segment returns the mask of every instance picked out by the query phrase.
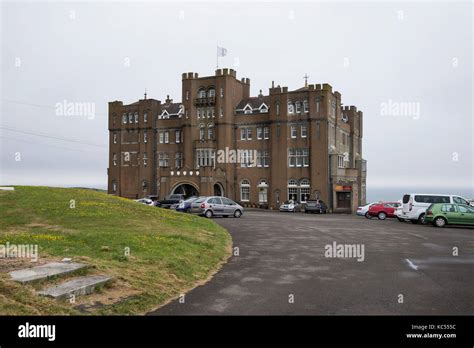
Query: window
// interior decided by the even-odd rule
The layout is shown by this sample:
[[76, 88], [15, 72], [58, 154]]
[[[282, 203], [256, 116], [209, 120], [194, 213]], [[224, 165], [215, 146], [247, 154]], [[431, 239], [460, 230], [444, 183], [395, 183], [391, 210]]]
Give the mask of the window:
[[262, 105], [260, 108], [260, 113], [268, 113], [268, 107], [265, 106], [267, 105]]
[[116, 144], [117, 142], [117, 135], [114, 131], [113, 136], [113, 143]]
[[220, 114], [219, 112], [220, 117], [223, 117], [224, 116], [224, 112], [222, 107], [220, 107]]
[[259, 140], [263, 139], [263, 128], [261, 127], [257, 127], [257, 139]]
[[291, 138], [295, 138], [297, 137], [297, 133], [296, 126], [291, 126], [291, 132], [290, 130]]
[[158, 156], [159, 162], [159, 167], [168, 167], [169, 165], [169, 158], [168, 153], [161, 152]]
[[268, 199], [268, 184], [266, 180], [265, 179], [261, 179], [258, 186], [259, 196], [259, 203], [267, 203]]
[[143, 192], [147, 191], [147, 187], [148, 185], [146, 180], [142, 180], [142, 188]]
[[298, 189], [297, 187], [293, 187], [289, 185], [288, 188], [288, 200], [290, 200], [297, 201], [298, 193]]
[[288, 149], [288, 163], [289, 167], [295, 167], [296, 165], [296, 150], [294, 149]]
[[208, 90], [208, 97], [213, 98], [215, 97], [215, 89], [212, 88]]
[[203, 167], [214, 166], [215, 162], [215, 150], [211, 149], [197, 149], [196, 152], [196, 166], [199, 167]]
[[294, 114], [294, 105], [290, 102], [288, 102], [288, 114]]
[[308, 187], [301, 187], [300, 190], [300, 202], [306, 202], [310, 197], [310, 188]]
[[466, 206], [462, 205], [458, 205], [458, 209], [460, 213], [474, 213], [474, 210]]
[[307, 136], [307, 127], [306, 125], [302, 125], [301, 128], [301, 136], [302, 138], [306, 138]]
[[113, 166], [117, 166], [117, 157], [116, 153], [113, 153], [113, 159], [112, 157], [113, 165]]
[[175, 141], [176, 143], [180, 143], [181, 141], [181, 132], [180, 130], [176, 130], [175, 133]]
[[127, 123], [127, 115], [125, 112], [122, 117], [122, 121], [124, 125], [125, 124]]
[[206, 93], [205, 88], [204, 90], [203, 88], [199, 90], [198, 93], [198, 97], [201, 98], [206, 98]]
[[147, 123], [147, 115], [146, 111], [143, 115], [144, 124], [145, 123]]
[[316, 113], [319, 113], [320, 107], [320, 101], [318, 100], [316, 100]]
[[207, 118], [211, 118], [213, 115], [213, 109], [209, 108], [207, 108]]
[[128, 116], [129, 120], [128, 119], [129, 123], [133, 123], [133, 114], [131, 113], [130, 112]]
[[309, 165], [309, 149], [305, 148], [303, 149], [289, 149], [288, 152], [288, 163], [289, 167], [308, 167]]
[[441, 211], [444, 212], [456, 212], [455, 206], [451, 204], [445, 204], [441, 207]]
[[135, 123], [138, 123], [139, 117], [139, 116], [138, 112], [135, 112], [134, 117]]
[[199, 119], [201, 115], [201, 108], [197, 108], [197, 118]]
[[465, 200], [462, 198], [456, 196], [454, 197], [453, 198], [454, 203], [466, 205], [469, 205], [469, 203]]
[[308, 100], [304, 100], [303, 105], [304, 113], [308, 113], [309, 111], [309, 105]]
[[240, 152], [238, 153], [240, 157], [240, 166], [243, 167], [251, 167], [255, 165], [254, 161], [257, 160], [253, 158], [253, 155], [254, 151], [250, 150], [240, 150]]
[[115, 180], [113, 180], [112, 183], [112, 191], [115, 192], [117, 191], [117, 184]]
[[208, 124], [208, 139], [210, 140], [214, 140], [214, 125], [210, 124], [209, 126]]
[[250, 128], [241, 128], [241, 140], [252, 140], [252, 129]]
[[181, 152], [177, 152], [175, 155], [175, 167], [177, 168], [181, 168], [183, 165], [183, 157]]
[[220, 89], [220, 96], [221, 98], [224, 97], [224, 89], [222, 86]]
[[167, 131], [165, 132], [164, 133], [164, 141], [167, 145], [169, 142], [169, 132]]
[[257, 155], [256, 153], [257, 158], [256, 159], [257, 163], [257, 167], [269, 167], [269, 151], [267, 150], [257, 150]]
[[145, 143], [147, 143], [147, 133], [145, 130], [143, 137], [144, 144]]
[[242, 181], [240, 185], [241, 193], [241, 201], [249, 201], [250, 199], [250, 183], [247, 179], [242, 180]]
[[269, 139], [269, 127], [267, 126], [265, 127], [264, 128], [264, 139]]
[[345, 168], [344, 155], [338, 155], [337, 159], [338, 163], [338, 168]]
[[297, 101], [295, 104], [296, 108], [296, 113], [301, 113], [301, 102]]
[[280, 103], [277, 102], [275, 105], [276, 113], [277, 116], [281, 115], [280, 114]]
[[164, 134], [163, 132], [159, 132], [159, 142], [161, 145], [164, 141]]
[[199, 138], [201, 141], [205, 140], [205, 128], [203, 124], [200, 125], [199, 134]]
[[186, 97], [186, 100], [189, 100], [189, 91], [186, 91], [186, 95], [185, 93]]
[[244, 113], [247, 114], [251, 114], [253, 110], [251, 106], [248, 103], [244, 108]]
[[143, 158], [143, 165], [146, 166], [147, 166], [147, 160], [148, 162], [147, 154], [145, 151]]

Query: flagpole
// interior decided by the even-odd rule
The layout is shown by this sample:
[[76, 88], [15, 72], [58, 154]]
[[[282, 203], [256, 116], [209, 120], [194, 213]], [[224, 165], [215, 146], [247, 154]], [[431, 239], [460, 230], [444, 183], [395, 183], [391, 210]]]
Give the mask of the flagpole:
[[219, 59], [218, 45], [216, 48], [216, 69], [218, 69], [218, 57]]

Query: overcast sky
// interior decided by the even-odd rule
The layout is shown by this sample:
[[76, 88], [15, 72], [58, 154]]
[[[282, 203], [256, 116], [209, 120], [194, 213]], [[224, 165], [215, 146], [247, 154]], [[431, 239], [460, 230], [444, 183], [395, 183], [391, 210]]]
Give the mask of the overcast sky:
[[[328, 83], [341, 92], [344, 105], [355, 105], [364, 112], [363, 156], [368, 160], [368, 190], [384, 187], [437, 187], [473, 190], [474, 184], [472, 53], [473, 44], [472, 3], [464, 3], [333, 3], [319, 2], [291, 3], [269, 1], [257, 3], [247, 2], [216, 3], [126, 2], [113, 3], [101, 2], [76, 3], [72, 2], [7, 2], [2, 4], [1, 130], [1, 169], [0, 184], [17, 184], [106, 187], [107, 158], [107, 102], [115, 99], [130, 103], [142, 98], [145, 87], [149, 98], [164, 100], [168, 93], [176, 102], [181, 99], [181, 72], [196, 71], [202, 76], [213, 74], [216, 66], [216, 44], [228, 48], [228, 56], [220, 59], [220, 66], [237, 69], [238, 77], [250, 77], [252, 96], [262, 89], [266, 95], [272, 80], [292, 90], [303, 86], [305, 73], [309, 75], [309, 83]], [[61, 115], [55, 104], [64, 102], [85, 102], [95, 108], [95, 115]], [[411, 106], [407, 113], [399, 113], [402, 106]]]

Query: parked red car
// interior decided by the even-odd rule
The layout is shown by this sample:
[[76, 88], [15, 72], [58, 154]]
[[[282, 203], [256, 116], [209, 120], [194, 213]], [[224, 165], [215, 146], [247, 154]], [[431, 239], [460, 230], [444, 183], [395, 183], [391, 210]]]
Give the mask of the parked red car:
[[385, 220], [387, 218], [396, 218], [397, 216], [395, 215], [397, 207], [398, 207], [402, 204], [398, 202], [381, 202], [371, 205], [368, 211], [369, 218], [372, 217], [377, 217], [381, 220]]

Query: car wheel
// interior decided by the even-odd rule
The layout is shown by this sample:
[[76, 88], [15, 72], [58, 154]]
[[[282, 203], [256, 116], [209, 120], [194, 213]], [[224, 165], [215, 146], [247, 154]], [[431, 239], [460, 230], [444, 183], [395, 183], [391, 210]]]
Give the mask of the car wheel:
[[208, 218], [212, 218], [213, 214], [211, 210], [207, 210], [205, 213], [205, 217]]
[[386, 218], [386, 213], [384, 212], [379, 212], [378, 215], [378, 219], [381, 220], [385, 220]]
[[443, 217], [439, 217], [435, 218], [435, 219], [433, 223], [436, 227], [443, 227], [445, 226], [447, 222], [446, 221]]
[[240, 210], [236, 210], [234, 213], [234, 217], [236, 218], [240, 218], [242, 214]]
[[400, 222], [404, 222], [405, 220], [399, 217], [397, 217], [398, 221]]
[[425, 224], [425, 215], [424, 213], [420, 215], [418, 219], [418, 222], [421, 224]]
[[367, 219], [371, 219], [373, 217], [367, 212], [366, 211], [365, 216]]

